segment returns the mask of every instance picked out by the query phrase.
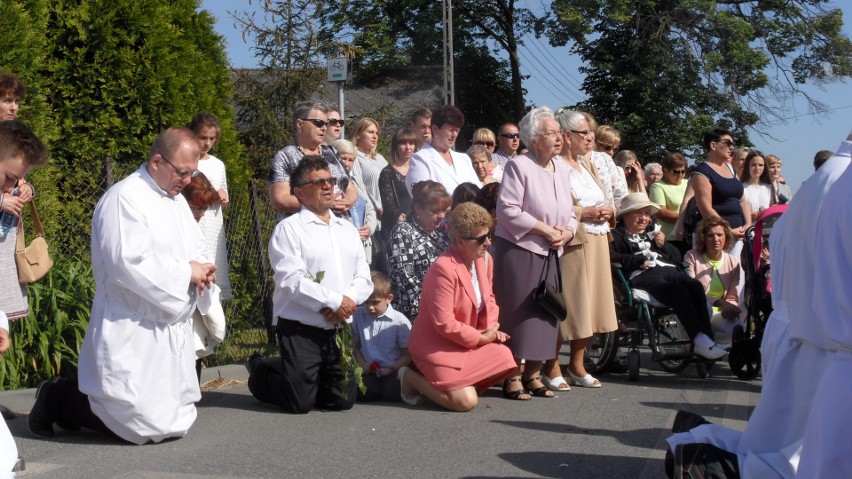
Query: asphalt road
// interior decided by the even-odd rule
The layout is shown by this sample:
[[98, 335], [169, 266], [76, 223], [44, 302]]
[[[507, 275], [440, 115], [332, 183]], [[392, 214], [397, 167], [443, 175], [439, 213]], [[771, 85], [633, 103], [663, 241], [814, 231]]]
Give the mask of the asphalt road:
[[17, 477], [48, 478], [171, 478], [383, 477], [529, 477], [646, 479], [663, 477], [664, 442], [677, 409], [689, 409], [723, 425], [741, 429], [755, 405], [762, 382], [736, 380], [724, 362], [718, 363], [710, 379], [699, 379], [694, 366], [677, 375], [662, 372], [644, 352], [639, 382], [630, 383], [626, 374], [601, 375], [602, 389], [575, 388], [552, 399], [535, 398], [526, 402], [505, 400], [494, 387], [481, 398], [480, 405], [470, 413], [449, 413], [432, 406], [412, 408], [399, 404], [358, 404], [348, 412], [315, 412], [301, 416], [287, 415], [252, 398], [245, 384], [247, 373], [242, 365], [205, 369], [204, 381], [214, 379], [221, 372], [225, 386], [203, 392], [196, 422], [186, 438], [142, 446], [118, 444], [91, 433], [58, 433], [54, 439], [35, 438], [26, 430], [26, 414], [32, 406], [34, 390], [0, 393], [0, 403], [22, 414], [8, 423], [27, 466]]

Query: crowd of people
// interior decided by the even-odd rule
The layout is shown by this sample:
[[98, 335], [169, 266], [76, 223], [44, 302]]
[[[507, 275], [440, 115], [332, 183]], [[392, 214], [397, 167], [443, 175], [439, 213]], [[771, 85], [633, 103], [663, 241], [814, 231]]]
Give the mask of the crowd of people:
[[[692, 168], [681, 153], [673, 151], [656, 163], [620, 148], [622, 139], [615, 127], [598, 124], [588, 112], [535, 107], [516, 123], [475, 130], [466, 154], [457, 150], [465, 116], [455, 105], [413, 111], [409, 125], [390, 135], [389, 160], [380, 153], [381, 124], [364, 116], [353, 123], [351, 139], [340, 138], [344, 123], [338, 110], [312, 100], [295, 104], [292, 118], [293, 142], [272, 157], [269, 179], [270, 202], [279, 216], [268, 249], [274, 284], [272, 318], [281, 355], [273, 358], [256, 353], [248, 360], [249, 389], [255, 398], [299, 415], [315, 409], [348, 410], [358, 401], [401, 401], [415, 408], [427, 401], [454, 412], [475, 409], [480, 394], [497, 384], [508, 401], [555, 397], [554, 392], [604, 386], [585, 369], [585, 345], [593, 335], [617, 330], [611, 270], [617, 264], [632, 284], [674, 310], [693, 343], [693, 354], [707, 360], [724, 358], [733, 327], [743, 321], [739, 252], [746, 229], [770, 206], [792, 200], [778, 157], [736, 147], [731, 131], [715, 128], [704, 133], [705, 160]], [[55, 425], [71, 431], [84, 427], [137, 445], [185, 435], [195, 420], [200, 378], [197, 359], [211, 353], [225, 334], [221, 302], [231, 297], [222, 216], [229, 203], [224, 163], [210, 154], [221, 132], [215, 116], [200, 113], [185, 127], [168, 128], [155, 139], [144, 165], [101, 197], [92, 220], [92, 260], [97, 292], [80, 356], [78, 380], [57, 379], [40, 383], [27, 425], [34, 434], [52, 437]], [[10, 117], [0, 123], [0, 179], [4, 179], [0, 208], [20, 216], [21, 205], [36, 193], [23, 179], [29, 168], [46, 162], [47, 152], [29, 128]], [[16, 112], [19, 88], [0, 75], [0, 116]], [[535, 291], [541, 283], [558, 284], [564, 312], [545, 306]], [[680, 455], [684, 444], [708, 442], [696, 434], [670, 442]], [[0, 355], [8, 346], [8, 325], [0, 312]], [[559, 354], [566, 340], [570, 347], [568, 365], [560, 365]], [[819, 367], [839, 368], [826, 357]]]

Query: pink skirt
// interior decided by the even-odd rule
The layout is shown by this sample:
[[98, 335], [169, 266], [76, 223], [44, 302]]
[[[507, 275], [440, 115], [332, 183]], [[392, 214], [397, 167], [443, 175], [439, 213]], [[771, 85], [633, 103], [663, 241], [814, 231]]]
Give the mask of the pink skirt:
[[480, 392], [502, 381], [513, 374], [517, 367], [511, 351], [505, 344], [496, 343], [490, 343], [469, 351], [463, 367], [459, 369], [451, 367], [435, 365], [420, 357], [413, 356], [414, 363], [423, 376], [437, 389], [443, 391], [451, 391], [473, 386]]

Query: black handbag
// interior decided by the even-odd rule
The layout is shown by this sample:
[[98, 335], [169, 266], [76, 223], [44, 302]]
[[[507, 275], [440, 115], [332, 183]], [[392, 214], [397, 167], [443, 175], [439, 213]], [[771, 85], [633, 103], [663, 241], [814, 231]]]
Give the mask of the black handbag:
[[[562, 320], [566, 319], [567, 311], [562, 291], [562, 282], [560, 261], [558, 257], [557, 250], [550, 249], [548, 256], [543, 267], [539, 283], [533, 293], [533, 299], [542, 307], [557, 319]], [[555, 261], [557, 274], [557, 283], [555, 286], [547, 281], [551, 261]]]

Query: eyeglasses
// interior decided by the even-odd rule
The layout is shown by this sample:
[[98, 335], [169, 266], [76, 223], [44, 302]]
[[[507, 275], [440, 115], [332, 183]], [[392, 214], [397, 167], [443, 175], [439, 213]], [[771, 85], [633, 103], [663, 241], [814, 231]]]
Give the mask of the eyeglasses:
[[337, 182], [337, 178], [333, 177], [329, 177], [325, 178], [320, 178], [304, 182], [296, 186], [303, 187], [309, 185], [315, 186], [321, 188], [325, 187], [327, 185], [333, 187]]
[[573, 133], [577, 134], [583, 137], [589, 137], [591, 136], [593, 132], [589, 130], [583, 131], [571, 130], [567, 130]]
[[679, 169], [675, 170], [671, 170], [672, 173], [676, 175], [681, 175], [686, 173], [686, 170], [684, 169]]
[[559, 137], [561, 133], [557, 130], [551, 130], [549, 131], [543, 132], [542, 131], [541, 136], [546, 137]]
[[195, 177], [199, 174], [199, 170], [192, 170], [180, 169], [175, 166], [168, 158], [161, 154], [160, 153], [161, 158], [169, 165], [172, 167], [177, 175], [182, 178], [191, 177]]
[[490, 141], [477, 141], [473, 144], [478, 145], [480, 145], [488, 147], [492, 147], [496, 144], [494, 142]]
[[[331, 126], [344, 126], [344, 120], [342, 119], [338, 119], [330, 118], [332, 119], [328, 119], [327, 123]], [[319, 127], [320, 126], [316, 124], [318, 123], [313, 123], [316, 125]]]
[[309, 118], [303, 118], [300, 120], [305, 121], [306, 121], [311, 123], [318, 128], [322, 128], [327, 126], [330, 122], [319, 119]]
[[517, 133], [504, 133], [502, 134], [497, 135], [508, 139], [519, 139], [519, 134]]
[[721, 143], [727, 146], [728, 147], [734, 147], [735, 145], [735, 143], [731, 140], [725, 139], [727, 140], [721, 140], [717, 142], [720, 143]]
[[475, 241], [480, 245], [484, 244], [485, 241], [493, 239], [493, 233], [489, 232], [485, 234], [478, 237], [462, 237], [463, 240], [468, 240]]

